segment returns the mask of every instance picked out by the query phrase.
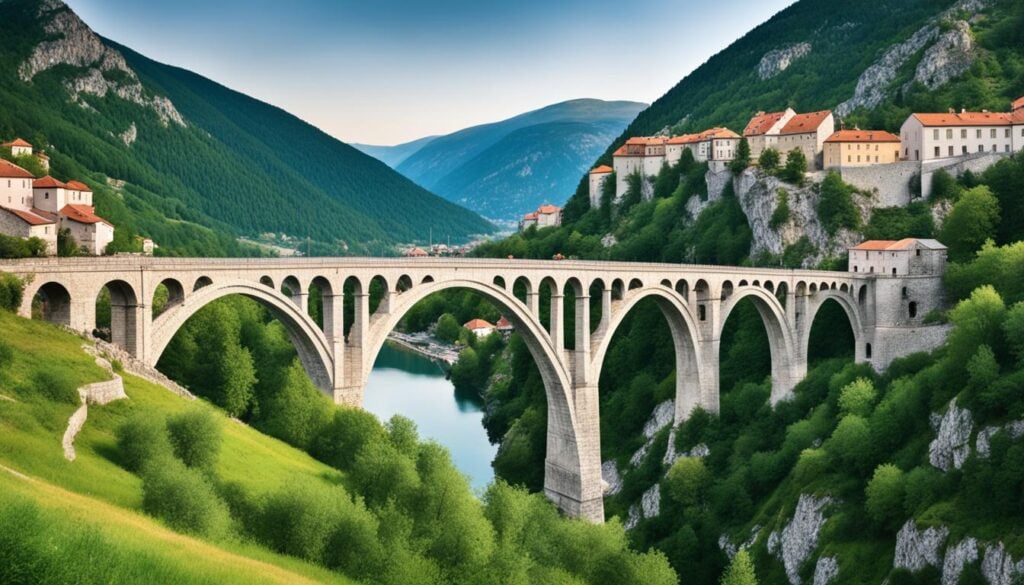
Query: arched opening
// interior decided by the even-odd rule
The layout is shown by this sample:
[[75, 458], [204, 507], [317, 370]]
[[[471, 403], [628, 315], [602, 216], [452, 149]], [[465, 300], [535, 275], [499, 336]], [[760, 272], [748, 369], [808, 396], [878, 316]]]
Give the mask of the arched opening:
[[844, 283], [840, 285], [840, 289], [839, 289], [842, 293], [846, 293], [849, 292], [849, 288], [848, 284]]
[[193, 286], [193, 292], [201, 289], [211, 285], [212, 283], [212, 279], [206, 276], [198, 277]]
[[369, 287], [369, 312], [372, 316], [380, 310], [385, 312], [390, 310], [390, 304], [391, 290], [388, 282], [383, 276], [377, 275], [370, 280]]
[[681, 296], [684, 302], [688, 302], [689, 294], [689, 287], [688, 283], [684, 278], [676, 282], [675, 288], [676, 292]]
[[115, 280], [106, 284], [99, 292], [96, 298], [96, 319], [94, 335], [99, 338], [115, 344], [134, 355], [138, 355], [139, 346], [138, 329], [140, 315], [138, 315], [138, 298], [132, 286], [123, 280]]
[[776, 297], [761, 289], [749, 288], [723, 304], [719, 351], [720, 390], [723, 394], [723, 413], [725, 408], [725, 392], [739, 388], [745, 392], [754, 392], [756, 396], [743, 399], [757, 405], [762, 393], [770, 397], [773, 404], [788, 397], [796, 382], [797, 346], [788, 327], [784, 308]]
[[672, 284], [670, 280], [666, 279], [663, 279], [660, 284], [664, 287], [672, 289]]
[[[779, 284], [774, 296], [778, 299], [783, 308], [787, 307], [788, 288], [788, 284], [782, 280]], [[770, 288], [767, 291], [772, 292]]]
[[918, 309], [918, 305], [916, 301], [911, 301], [908, 306], [909, 319], [913, 319], [917, 317]]
[[728, 299], [732, 295], [734, 291], [734, 287], [731, 281], [725, 280], [722, 285], [721, 292], [720, 300], [724, 300]]
[[319, 276], [313, 279], [308, 288], [307, 313], [329, 338], [335, 337], [336, 328], [334, 304], [335, 300], [333, 287], [327, 278]]
[[830, 286], [830, 289], [834, 291], [837, 290], [837, 284], [836, 282], [832, 282]]
[[630, 291], [642, 288], [644, 283], [638, 279], [630, 279], [629, 286]]
[[[807, 296], [807, 284], [803, 281], [798, 281], [795, 291], [795, 295], [799, 297]], [[780, 285], [781, 287], [781, 282]]]
[[710, 289], [708, 284], [705, 280], [701, 279], [695, 283], [694, 288], [695, 301], [697, 305], [697, 315], [699, 321], [707, 321], [707, 304], [710, 294]]
[[624, 282], [620, 279], [615, 279], [612, 283], [612, 300], [623, 300], [625, 292], [625, 287]]
[[275, 289], [275, 285], [273, 279], [269, 276], [264, 276], [260, 278], [260, 283], [268, 288]]
[[809, 291], [811, 295], [813, 295], [817, 293], [817, 285], [813, 283], [810, 286]]
[[421, 284], [426, 284], [435, 282], [435, 280], [433, 277], [428, 275], [429, 276], [426, 276], [421, 280]]
[[760, 286], [760, 281], [756, 280], [754, 280], [751, 285], [756, 287]]
[[530, 297], [533, 292], [532, 284], [528, 278], [522, 276], [515, 279], [513, 283], [513, 295], [525, 305], [532, 308], [530, 304]]
[[40, 287], [33, 297], [31, 308], [32, 319], [42, 320], [64, 326], [71, 326], [71, 298], [67, 289], [59, 283], [49, 282]]
[[843, 305], [834, 297], [826, 298], [814, 314], [806, 344], [808, 363], [812, 365], [824, 360], [838, 358], [851, 360], [855, 359], [856, 337], [854, 331], [854, 324]]
[[892, 276], [896, 276], [897, 274], [897, 270], [894, 266], [891, 271]]
[[763, 284], [764, 288], [770, 292], [774, 292], [774, 286], [772, 282], [771, 281], [767, 281]]
[[413, 287], [413, 281], [409, 275], [403, 275], [399, 277], [396, 286], [396, 293], [402, 293], [408, 291]]
[[592, 280], [589, 288], [590, 320], [590, 327], [589, 331], [592, 335], [600, 326], [605, 317], [611, 315], [605, 315], [606, 308], [605, 305], [608, 305], [607, 309], [610, 309], [611, 297], [611, 292], [602, 278]]
[[740, 287], [744, 287], [748, 286], [748, 282], [745, 279], [740, 281], [738, 286]]
[[184, 302], [185, 292], [183, 285], [177, 279], [164, 279], [155, 289], [152, 301], [152, 317], [155, 318], [167, 310], [179, 305]]
[[[362, 309], [367, 307], [366, 298], [363, 292], [363, 288], [362, 284], [358, 278], [354, 276], [350, 276], [345, 279], [342, 286], [343, 300], [343, 333], [347, 341], [352, 342], [357, 341], [351, 338], [351, 334], [354, 325], [358, 320], [361, 325], [365, 325], [369, 316], [368, 312], [364, 313]], [[362, 329], [356, 328], [357, 333]]]
[[288, 276], [282, 281], [281, 290], [280, 292], [290, 299], [298, 306], [302, 307], [302, 297], [303, 291], [302, 286], [298, 279], [294, 276]]
[[[576, 339], [580, 336], [589, 334], [589, 291], [585, 291], [579, 279], [572, 277], [566, 281], [563, 291], [563, 301], [562, 310], [564, 333], [564, 349], [572, 350], [576, 348]], [[576, 319], [577, 313], [585, 309], [587, 313], [587, 322], [577, 325]]]
[[[540, 322], [548, 333], [553, 337], [556, 330], [554, 326], [556, 320], [552, 319], [552, 313], [561, 318], [559, 314], [564, 306], [564, 300], [557, 284], [552, 277], [545, 277], [540, 283], [538, 289], [538, 317]], [[557, 305], [554, 299], [558, 299]]]
[[858, 291], [858, 303], [862, 308], [865, 307], [867, 298], [867, 285], [861, 285]]
[[503, 289], [506, 288], [505, 280], [503, 277], [499, 276], [495, 276], [493, 280], [493, 284], [498, 287]]

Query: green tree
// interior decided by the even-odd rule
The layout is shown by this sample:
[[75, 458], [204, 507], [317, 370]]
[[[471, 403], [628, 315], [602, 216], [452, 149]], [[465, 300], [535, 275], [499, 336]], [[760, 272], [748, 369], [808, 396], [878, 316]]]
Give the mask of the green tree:
[[860, 215], [853, 201], [854, 187], [845, 183], [837, 172], [831, 171], [827, 175], [821, 185], [818, 207], [818, 215], [827, 231], [831, 234], [835, 234], [840, 228], [857, 229], [861, 223]]
[[1009, 311], [1003, 324], [1004, 331], [1009, 347], [1013, 354], [1017, 358], [1019, 366], [1024, 367], [1024, 300], [1013, 305]]
[[787, 190], [780, 188], [777, 191], [778, 198], [776, 207], [772, 214], [769, 224], [771, 228], [776, 230], [789, 221], [791, 212], [789, 206], [789, 194]]
[[143, 510], [163, 520], [174, 529], [213, 538], [219, 538], [226, 535], [230, 529], [230, 516], [227, 506], [217, 495], [202, 473], [197, 470], [190, 469], [174, 457], [157, 457], [147, 462], [142, 469]]
[[883, 464], [876, 468], [873, 475], [866, 488], [866, 507], [868, 514], [876, 524], [887, 529], [895, 529], [905, 520], [904, 513], [905, 485], [904, 474], [899, 468], [891, 464]]
[[19, 310], [23, 299], [25, 282], [13, 274], [7, 273], [0, 273], [0, 310], [15, 312]]
[[844, 415], [849, 414], [854, 414], [863, 417], [870, 415], [875, 400], [877, 396], [877, 392], [872, 382], [865, 378], [859, 378], [842, 389], [839, 399], [840, 412]]
[[803, 184], [808, 167], [807, 159], [801, 148], [795, 148], [787, 153], [786, 163], [781, 173], [781, 178], [793, 184], [799, 185]]
[[759, 156], [758, 163], [760, 168], [767, 173], [773, 173], [778, 170], [781, 158], [778, 150], [769, 147], [764, 149]]
[[665, 482], [667, 494], [678, 502], [686, 506], [696, 505], [702, 501], [706, 490], [709, 486], [712, 478], [702, 459], [695, 457], [682, 457], [674, 463], [666, 475]]
[[740, 141], [737, 148], [734, 159], [730, 164], [730, 169], [735, 176], [743, 172], [750, 164], [751, 151], [749, 143], [744, 136]]
[[949, 249], [949, 259], [956, 262], [964, 262], [970, 260], [986, 241], [995, 237], [1000, 220], [999, 202], [986, 185], [965, 191], [946, 218], [939, 233], [939, 238]]
[[975, 290], [969, 299], [960, 302], [950, 313], [950, 320], [954, 327], [947, 342], [947, 363], [953, 367], [964, 367], [970, 358], [974, 356], [981, 345], [988, 345], [992, 347], [999, 347], [1001, 330], [1006, 316], [1006, 307], [1000, 295], [990, 286], [986, 285]]
[[212, 472], [215, 468], [222, 441], [222, 434], [220, 425], [213, 413], [206, 407], [194, 407], [168, 418], [166, 425], [169, 439], [175, 455], [188, 467]]
[[385, 431], [379, 421], [373, 414], [361, 409], [340, 407], [335, 410], [332, 418], [314, 442], [312, 451], [315, 457], [341, 470], [348, 470], [352, 465], [356, 456], [366, 444], [386, 440]]
[[863, 417], [851, 414], [843, 417], [825, 446], [833, 460], [848, 465], [851, 469], [864, 471], [870, 463], [872, 448], [869, 425]]
[[453, 314], [449, 313], [443, 313], [438, 320], [435, 331], [435, 336], [440, 340], [450, 344], [458, 340], [463, 328]]
[[63, 257], [69, 257], [78, 256], [80, 253], [80, 247], [68, 228], [62, 228], [58, 230], [57, 239], [57, 248], [58, 256]]
[[940, 169], [933, 174], [932, 183], [932, 187], [930, 195], [930, 200], [934, 201], [943, 200], [955, 200], [963, 189], [957, 183], [955, 178], [944, 169]]
[[746, 550], [741, 550], [736, 553], [722, 577], [720, 581], [721, 585], [757, 585], [757, 580], [753, 562], [749, 554]]
[[115, 432], [115, 436], [120, 462], [128, 471], [139, 472], [147, 462], [171, 455], [171, 449], [166, 430], [165, 421], [161, 418], [150, 413], [137, 413], [118, 427]]

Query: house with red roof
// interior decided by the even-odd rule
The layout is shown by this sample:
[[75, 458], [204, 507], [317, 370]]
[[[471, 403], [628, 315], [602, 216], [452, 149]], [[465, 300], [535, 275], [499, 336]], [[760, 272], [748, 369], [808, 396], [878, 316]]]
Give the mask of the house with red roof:
[[822, 169], [824, 141], [835, 133], [834, 117], [830, 109], [803, 114], [797, 114], [788, 120], [779, 132], [778, 143], [778, 148], [780, 152], [780, 163], [785, 164], [788, 153], [795, 149], [800, 149], [806, 157], [808, 170], [813, 171]]
[[778, 140], [782, 128], [797, 114], [790, 107], [783, 111], [768, 113], [760, 111], [753, 116], [744, 129], [743, 136], [747, 139], [751, 152], [751, 160], [757, 160], [765, 148], [773, 148], [779, 151]]
[[496, 329], [500, 332], [504, 334], [509, 334], [513, 332], [514, 328], [513, 324], [503, 315], [496, 324]]
[[75, 180], [64, 183], [50, 176], [33, 181], [33, 196], [35, 208], [57, 219], [61, 229], [67, 229], [78, 245], [92, 255], [103, 255], [108, 244], [113, 241], [114, 226], [108, 221], [96, 215], [93, 205], [93, 191], [85, 184]]
[[843, 129], [835, 132], [825, 140], [823, 155], [825, 169], [862, 166], [878, 164], [888, 164], [898, 162], [900, 158], [901, 143], [899, 137], [891, 133], [883, 131], [854, 129], [850, 130]]
[[900, 134], [903, 159], [914, 161], [930, 161], [982, 153], [997, 154], [1009, 154], [1024, 150], [1024, 97], [1013, 102], [1010, 112], [990, 112], [986, 110], [973, 112], [962, 109], [958, 112], [952, 109], [945, 113], [913, 113], [902, 125]]
[[946, 246], [933, 239], [906, 238], [898, 241], [880, 240], [871, 240], [863, 242], [848, 250], [848, 272], [874, 274], [881, 277], [939, 275], [943, 274], [945, 269], [947, 250]]
[[6, 142], [1, 145], [3, 149], [10, 151], [12, 156], [27, 155], [32, 155], [34, 150], [33, 145], [21, 138], [17, 138], [12, 141]]
[[601, 206], [601, 195], [604, 183], [613, 173], [614, 169], [607, 165], [601, 165], [589, 171], [589, 194], [590, 204], [592, 208], [597, 208]]
[[0, 233], [11, 236], [23, 238], [39, 238], [45, 242], [48, 254], [56, 254], [58, 223], [55, 218], [49, 217], [43, 212], [34, 209], [33, 190], [32, 184], [34, 179], [32, 174], [19, 166], [0, 158]]
[[464, 327], [472, 332], [478, 337], [486, 337], [495, 331], [497, 327], [483, 319], [473, 319], [464, 324]]
[[525, 230], [532, 226], [539, 228], [554, 227], [561, 225], [562, 209], [554, 205], [546, 204], [541, 206], [535, 211], [524, 215], [520, 222], [520, 231]]
[[613, 169], [616, 175], [616, 198], [622, 197], [628, 187], [628, 179], [630, 175], [637, 173], [644, 177], [656, 176], [665, 162], [667, 138], [659, 136], [653, 137], [631, 137], [618, 149], [613, 154]]

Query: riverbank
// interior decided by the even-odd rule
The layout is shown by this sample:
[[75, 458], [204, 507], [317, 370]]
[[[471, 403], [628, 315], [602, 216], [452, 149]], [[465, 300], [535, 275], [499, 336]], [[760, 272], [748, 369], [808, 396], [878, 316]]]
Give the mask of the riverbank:
[[409, 334], [395, 331], [389, 334], [388, 340], [428, 358], [442, 362], [449, 367], [457, 361], [459, 353], [456, 346], [442, 343], [424, 332]]

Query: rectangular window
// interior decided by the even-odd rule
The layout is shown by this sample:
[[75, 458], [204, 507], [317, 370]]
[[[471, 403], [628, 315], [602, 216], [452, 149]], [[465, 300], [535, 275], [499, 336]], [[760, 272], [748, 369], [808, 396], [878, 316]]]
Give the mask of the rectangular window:
[[874, 162], [877, 163], [879, 162], [879, 158], [876, 154]]
[[996, 129], [992, 128], [994, 129], [990, 129], [990, 138], [996, 138], [997, 134], [995, 133], [997, 132]]
[[961, 139], [966, 139], [967, 137], [967, 131], [966, 129], [962, 129], [961, 132]]
[[966, 155], [968, 153], [968, 149], [966, 145], [965, 145], [963, 146], [962, 147], [962, 154]]
[[982, 137], [982, 131], [981, 129], [977, 129], [976, 132], [976, 138], [981, 139]]
[[952, 129], [947, 129], [946, 132], [946, 138], [948, 139], [952, 139], [953, 137], [953, 133]]
[[933, 132], [933, 138], [934, 140], [938, 140], [939, 138], [939, 131], [938, 129], [934, 129]]
[[858, 155], [857, 160], [858, 163], [862, 162], [861, 161], [861, 155]]
[[935, 148], [934, 146], [934, 156], [937, 158], [941, 156], [940, 151], [940, 147], [936, 146]]
[[1011, 149], [1009, 144], [1005, 145], [1005, 152], [1009, 153]]
[[951, 144], [949, 147], [948, 145], [948, 156], [952, 157], [954, 154], [954, 148]]
[[981, 146], [979, 143], [978, 148], [978, 152], [980, 153], [984, 152], [984, 148], [982, 144]]
[[848, 162], [852, 162], [852, 155], [848, 155]]
[[993, 144], [992, 147], [992, 152], [997, 152], [997, 145]]
[[1006, 130], [1005, 128], [1005, 136], [1006, 138], [1010, 138], [1011, 136], [1011, 131], [1008, 127]]

